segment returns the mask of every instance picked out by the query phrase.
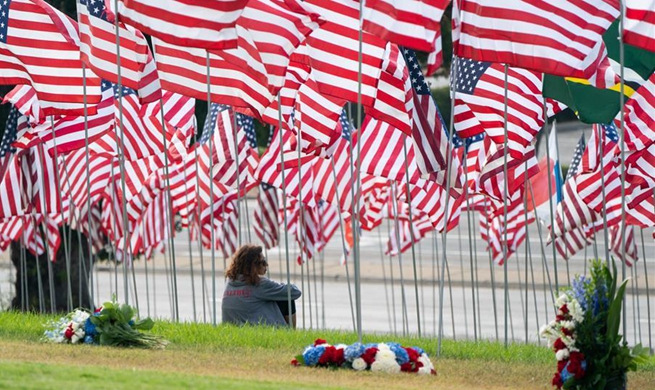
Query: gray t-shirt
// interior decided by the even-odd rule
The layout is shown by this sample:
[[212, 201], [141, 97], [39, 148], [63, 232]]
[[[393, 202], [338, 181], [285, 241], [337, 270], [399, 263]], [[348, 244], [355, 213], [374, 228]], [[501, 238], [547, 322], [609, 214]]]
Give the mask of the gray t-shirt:
[[[240, 325], [248, 323], [252, 324], [275, 325], [287, 325], [276, 301], [287, 301], [288, 297], [287, 286], [286, 284], [276, 282], [262, 276], [259, 284], [255, 286], [246, 283], [240, 280], [228, 280], [223, 296], [222, 303], [222, 316], [223, 322]], [[291, 299], [296, 300], [301, 296], [301, 292], [295, 285], [291, 284]]]

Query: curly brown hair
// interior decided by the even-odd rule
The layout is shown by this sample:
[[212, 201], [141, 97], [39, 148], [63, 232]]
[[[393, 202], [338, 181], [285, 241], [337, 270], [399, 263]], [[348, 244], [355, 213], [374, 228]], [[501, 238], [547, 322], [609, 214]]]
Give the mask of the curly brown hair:
[[266, 260], [263, 255], [263, 248], [259, 246], [247, 244], [240, 247], [234, 255], [232, 261], [226, 273], [227, 277], [232, 280], [237, 280], [241, 275], [246, 283], [253, 285], [257, 285], [260, 281], [259, 270], [259, 266], [266, 264]]

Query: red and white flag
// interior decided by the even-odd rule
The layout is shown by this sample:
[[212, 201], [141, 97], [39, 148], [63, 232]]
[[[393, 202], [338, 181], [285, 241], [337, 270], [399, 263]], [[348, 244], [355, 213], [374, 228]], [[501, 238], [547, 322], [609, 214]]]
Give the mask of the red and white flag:
[[583, 0], [576, 2], [565, 0], [556, 0], [545, 2], [538, 0], [512, 0], [501, 2], [494, 2], [483, 0], [461, 0], [461, 30], [459, 34], [459, 43], [455, 51], [458, 56], [483, 61], [494, 62], [565, 77], [590, 78], [596, 71], [605, 54], [602, 35], [619, 15], [619, 0]]
[[625, 6], [624, 29], [623, 38], [626, 43], [637, 46], [655, 53], [655, 0], [625, 0]]

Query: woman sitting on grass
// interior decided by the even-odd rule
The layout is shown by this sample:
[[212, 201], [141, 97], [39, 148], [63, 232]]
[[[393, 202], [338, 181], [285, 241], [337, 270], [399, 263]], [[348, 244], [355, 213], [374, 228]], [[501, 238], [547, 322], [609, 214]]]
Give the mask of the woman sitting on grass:
[[[296, 328], [296, 317], [295, 300], [301, 296], [301, 291], [294, 285], [288, 285], [276, 282], [264, 277], [268, 266], [266, 259], [263, 255], [261, 246], [245, 245], [238, 249], [226, 274], [228, 280], [222, 300], [222, 314], [223, 322], [241, 325], [248, 323], [278, 326], [285, 326], [290, 323], [289, 312], [291, 313], [291, 325]], [[291, 308], [288, 303], [288, 292], [289, 286], [291, 293]]]

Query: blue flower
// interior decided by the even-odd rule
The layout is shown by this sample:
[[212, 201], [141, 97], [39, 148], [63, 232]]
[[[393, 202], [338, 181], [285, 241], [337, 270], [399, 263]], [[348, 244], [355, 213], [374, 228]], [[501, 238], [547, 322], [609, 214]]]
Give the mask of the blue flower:
[[416, 346], [412, 346], [414, 347], [410, 347], [420, 354], [421, 355], [426, 352], [421, 348]]
[[572, 282], [572, 290], [575, 298], [579, 303], [582, 309], [585, 311], [588, 309], [587, 295], [587, 291], [589, 284], [590, 286], [591, 281], [584, 276], [579, 276], [574, 278]]
[[128, 325], [131, 325], [129, 326], [134, 327], [135, 323], [135, 322], [134, 320], [130, 320], [128, 323]]
[[315, 366], [318, 362], [325, 350], [325, 346], [320, 346], [316, 347], [310, 346], [305, 351], [303, 354], [303, 358], [306, 365], [311, 366]]
[[393, 351], [396, 356], [396, 359], [397, 363], [401, 365], [406, 363], [409, 362], [409, 356], [407, 352], [400, 344], [396, 343], [387, 343], [387, 344], [392, 352]]
[[366, 348], [361, 343], [357, 342], [345, 348], [344, 353], [344, 357], [347, 361], [352, 362], [356, 359], [360, 357], [365, 351]]
[[84, 338], [84, 343], [87, 344], [94, 344], [94, 338], [92, 336], [88, 335], [87, 334]]
[[368, 343], [364, 345], [365, 350], [366, 349], [373, 348], [378, 348], [378, 343]]
[[569, 373], [567, 369], [565, 367], [560, 374], [560, 379], [561, 377], [562, 382], [565, 382], [573, 376], [573, 374]]
[[90, 336], [94, 336], [97, 335], [97, 329], [90, 319], [87, 319], [84, 325], [85, 334]]

